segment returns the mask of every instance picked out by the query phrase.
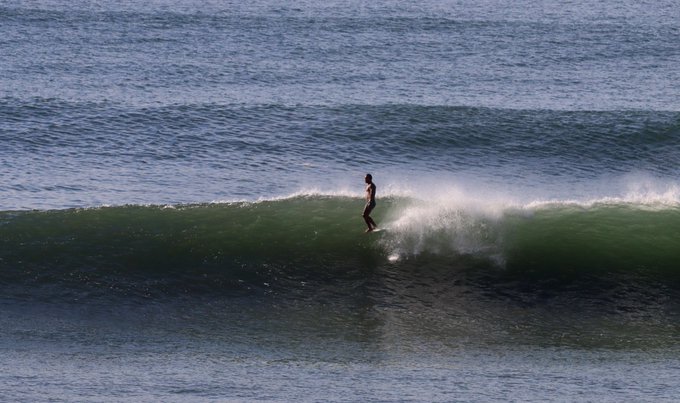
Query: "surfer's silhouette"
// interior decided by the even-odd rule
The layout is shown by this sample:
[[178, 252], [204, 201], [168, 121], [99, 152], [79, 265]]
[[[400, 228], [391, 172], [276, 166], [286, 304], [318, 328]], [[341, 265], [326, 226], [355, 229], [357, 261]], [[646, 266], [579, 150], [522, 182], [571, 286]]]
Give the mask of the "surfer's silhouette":
[[371, 174], [366, 174], [365, 178], [366, 188], [366, 204], [362, 215], [368, 227], [366, 232], [370, 232], [377, 228], [375, 221], [370, 217], [370, 214], [376, 205], [375, 199], [376, 191], [376, 185], [373, 183]]

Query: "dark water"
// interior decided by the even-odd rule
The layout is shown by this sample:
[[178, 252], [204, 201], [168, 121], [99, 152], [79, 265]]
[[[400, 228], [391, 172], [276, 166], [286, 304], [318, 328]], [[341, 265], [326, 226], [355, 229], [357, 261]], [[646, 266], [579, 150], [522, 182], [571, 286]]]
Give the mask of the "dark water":
[[[9, 400], [242, 400], [367, 401], [535, 400], [672, 401], [678, 393], [680, 314], [680, 156], [680, 44], [680, 9], [672, 2], [397, 2], [195, 2], [191, 1], [117, 2], [0, 1], [0, 334], [2, 394]], [[362, 234], [363, 175], [371, 171], [379, 188], [375, 217], [384, 232]]]

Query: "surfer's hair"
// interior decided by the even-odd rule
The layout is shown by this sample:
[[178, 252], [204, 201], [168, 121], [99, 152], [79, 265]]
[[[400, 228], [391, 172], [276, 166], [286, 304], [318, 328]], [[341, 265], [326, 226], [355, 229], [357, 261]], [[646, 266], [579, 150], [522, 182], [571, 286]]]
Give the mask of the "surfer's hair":
[[369, 173], [367, 173], [366, 176], [368, 179], [372, 179], [372, 175]]

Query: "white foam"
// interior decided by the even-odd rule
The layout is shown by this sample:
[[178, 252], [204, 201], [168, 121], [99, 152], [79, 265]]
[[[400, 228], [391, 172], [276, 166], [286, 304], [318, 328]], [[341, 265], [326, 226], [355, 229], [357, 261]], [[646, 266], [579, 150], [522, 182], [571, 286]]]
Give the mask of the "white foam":
[[[626, 205], [644, 208], [680, 207], [680, 183], [639, 173], [629, 174], [617, 177], [605, 177], [575, 184], [558, 184], [552, 185], [543, 183], [501, 184], [472, 177], [457, 177], [450, 173], [430, 174], [417, 174], [410, 173], [402, 176], [395, 174], [380, 176], [377, 193], [379, 205], [382, 198], [397, 198], [418, 201], [434, 210], [463, 210], [470, 214], [485, 216], [491, 218], [500, 216], [508, 210], [523, 210], [528, 211], [559, 206], [567, 206], [585, 208], [604, 205]], [[210, 203], [253, 203], [309, 197], [333, 197], [364, 198], [364, 185], [362, 180], [357, 180], [351, 185], [334, 185], [337, 181], [329, 180], [329, 186], [325, 187], [320, 186], [304, 187], [297, 190], [278, 195], [262, 196], [252, 199], [229, 199], [215, 200]]]
[[455, 184], [424, 180], [406, 191], [400, 190], [398, 194], [409, 198], [405, 203], [399, 203], [388, 212], [382, 225], [389, 226], [392, 230], [382, 241], [390, 260], [425, 252], [436, 253], [442, 252], [484, 255], [501, 263], [503, 259], [500, 223], [505, 220], [508, 214], [514, 215], [521, 214], [532, 215], [541, 209], [566, 208], [585, 209], [622, 206], [628, 208], [654, 211], [680, 207], [680, 186], [676, 182], [638, 175], [628, 175], [623, 177], [611, 179], [604, 185], [599, 181], [584, 184], [578, 192], [578, 196], [570, 198], [538, 196], [547, 193], [541, 189], [514, 194], [505, 189], [500, 190], [480, 183], [472, 185], [460, 182]]
[[525, 204], [524, 208], [531, 209], [549, 208], [559, 206], [570, 206], [584, 208], [590, 208], [600, 206], [609, 206], [622, 205], [630, 208], [653, 209], [676, 208], [680, 207], [680, 185], [674, 182], [639, 174], [631, 174], [614, 180], [609, 185], [592, 192], [592, 194], [580, 198], [566, 199], [541, 199], [533, 200]]

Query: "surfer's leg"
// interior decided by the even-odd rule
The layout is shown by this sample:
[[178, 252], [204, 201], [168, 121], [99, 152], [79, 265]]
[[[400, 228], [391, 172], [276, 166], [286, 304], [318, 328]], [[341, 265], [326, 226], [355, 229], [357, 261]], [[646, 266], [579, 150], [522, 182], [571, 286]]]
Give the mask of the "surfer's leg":
[[370, 222], [371, 226], [372, 224], [373, 229], [377, 228], [377, 225], [373, 219], [369, 216], [370, 217], [367, 217], [369, 222]]
[[368, 228], [367, 232], [372, 231], [375, 226], [375, 223], [370, 216], [371, 211], [373, 208], [372, 206], [367, 204], [363, 212], [362, 216], [367, 224]]
[[367, 211], [366, 218], [368, 222], [369, 222], [373, 229], [377, 228], [377, 224], [375, 222], [370, 216], [370, 214], [375, 207], [376, 205], [377, 204], [373, 201], [374, 202], [370, 202], [367, 207]]

